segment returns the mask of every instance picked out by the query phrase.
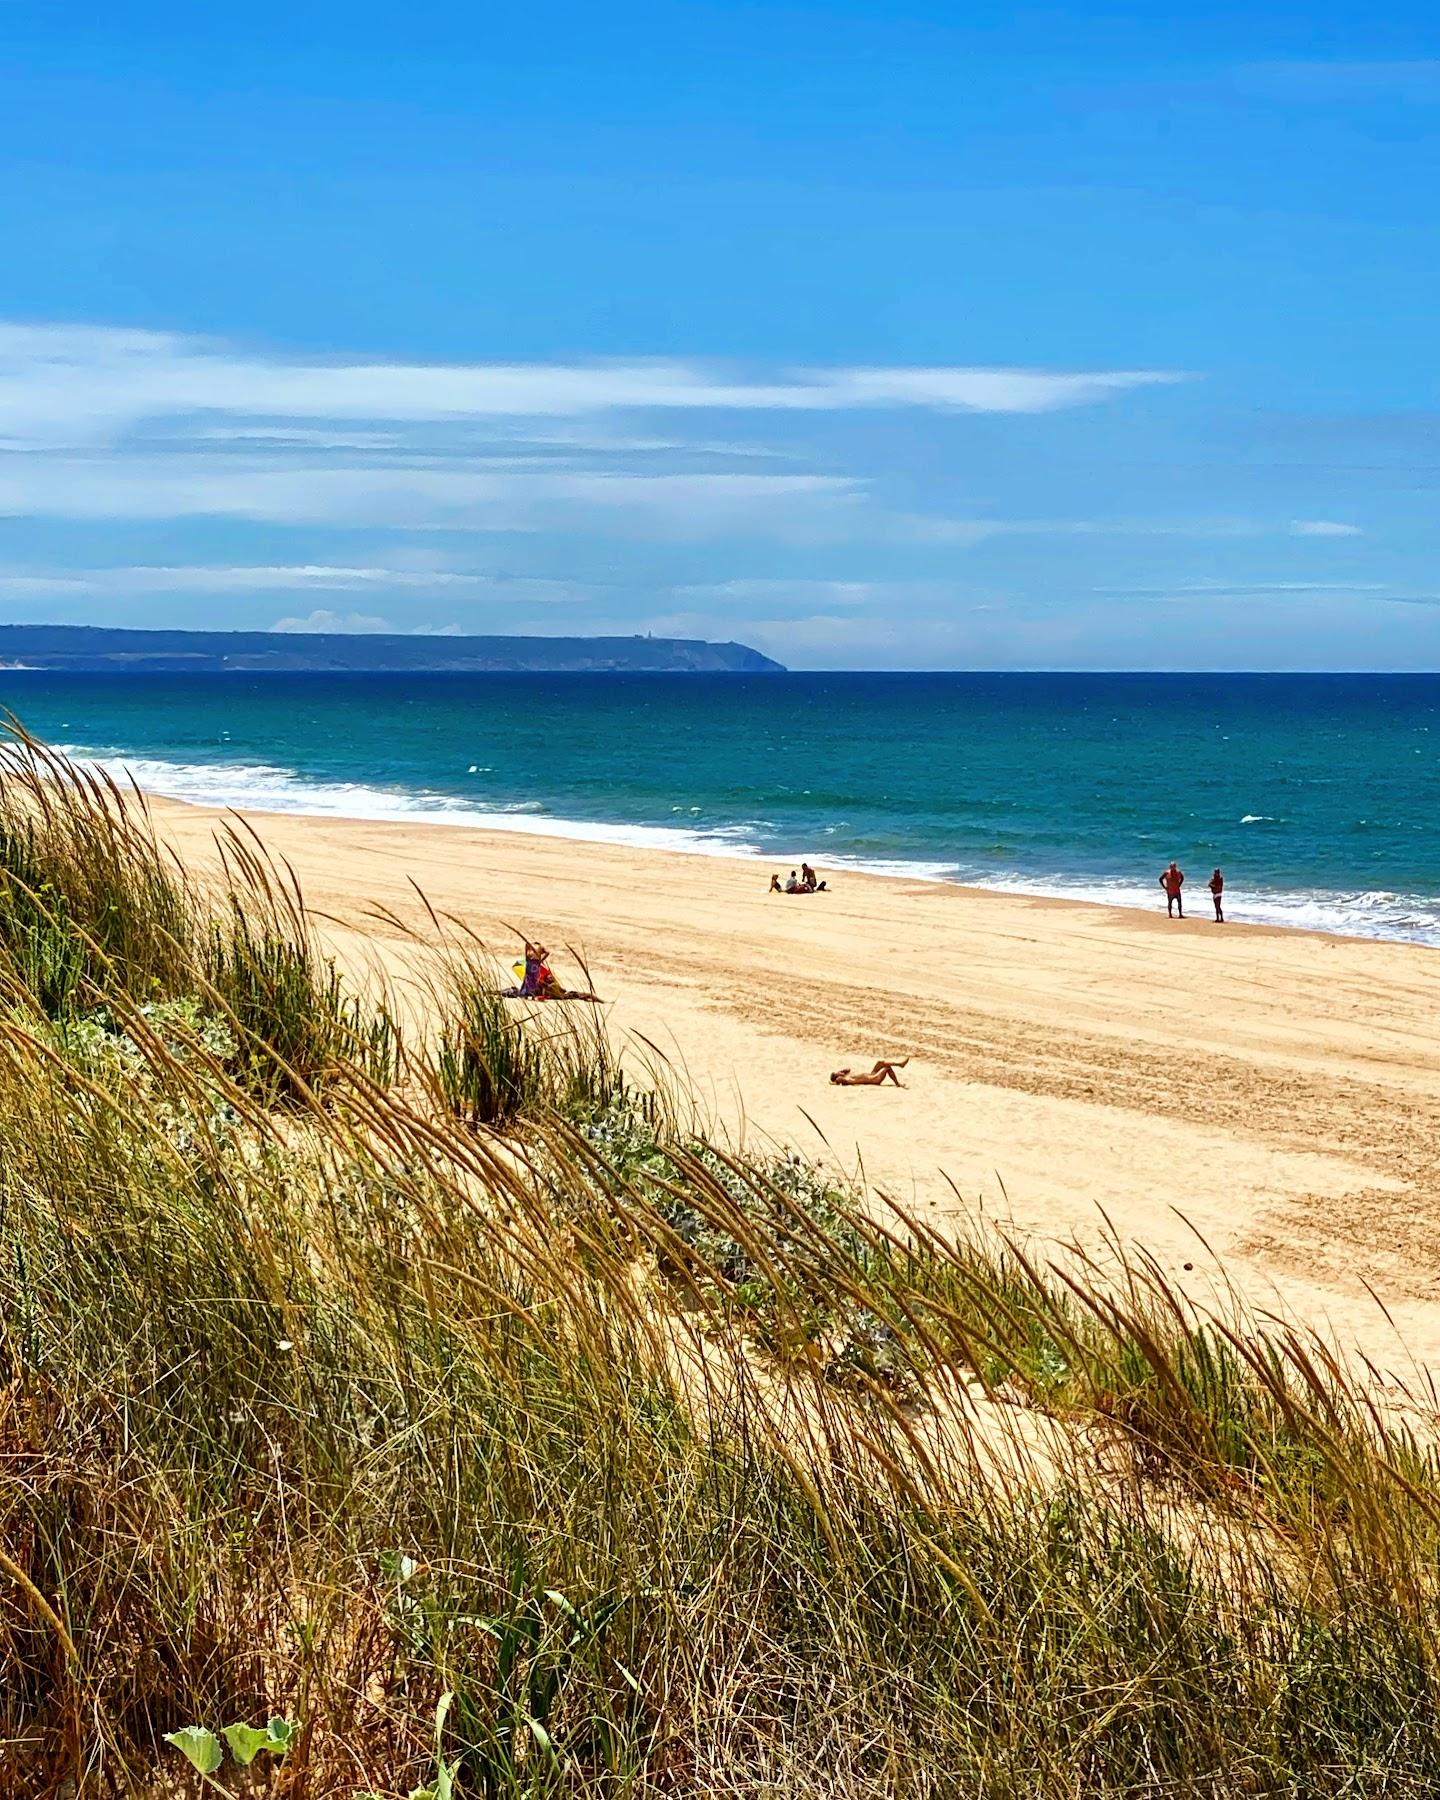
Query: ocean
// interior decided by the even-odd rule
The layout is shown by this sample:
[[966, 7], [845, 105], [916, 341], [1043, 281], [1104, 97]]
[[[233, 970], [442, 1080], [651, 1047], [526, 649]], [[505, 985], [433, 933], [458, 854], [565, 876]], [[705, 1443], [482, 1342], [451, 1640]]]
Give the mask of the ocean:
[[1209, 870], [1224, 867], [1229, 917], [1440, 944], [1440, 676], [1028, 674], [542, 675], [65, 675], [0, 670], [0, 701], [39, 737], [160, 792], [210, 804], [375, 819], [423, 819], [674, 850], [754, 856], [759, 880], [806, 857], [826, 871], [860, 870], [1138, 906], [1162, 906], [1157, 874], [1173, 855], [1188, 872], [1192, 910], [1206, 914]]

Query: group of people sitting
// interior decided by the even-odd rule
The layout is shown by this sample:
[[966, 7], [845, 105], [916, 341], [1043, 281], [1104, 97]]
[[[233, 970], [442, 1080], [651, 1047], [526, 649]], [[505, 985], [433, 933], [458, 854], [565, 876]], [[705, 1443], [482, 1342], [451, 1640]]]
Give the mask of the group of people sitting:
[[772, 874], [769, 891], [773, 893], [782, 892], [788, 894], [811, 893], [827, 891], [827, 882], [817, 879], [815, 870], [803, 861], [798, 873], [792, 869], [783, 885], [778, 874]]

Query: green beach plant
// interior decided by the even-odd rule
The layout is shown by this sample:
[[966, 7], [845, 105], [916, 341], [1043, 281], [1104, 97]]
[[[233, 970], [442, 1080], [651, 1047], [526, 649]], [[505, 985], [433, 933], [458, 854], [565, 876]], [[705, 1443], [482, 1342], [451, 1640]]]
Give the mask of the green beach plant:
[[463, 959], [451, 963], [436, 1066], [439, 1089], [450, 1112], [470, 1126], [505, 1127], [538, 1104], [542, 1095], [544, 1063], [539, 1048], [526, 1021], [510, 1012], [498, 992], [494, 975], [479, 961]]
[[975, 1219], [935, 1226], [781, 1149], [716, 1141], [673, 1073], [633, 1074], [592, 1009], [504, 1002], [479, 946], [437, 951], [437, 1025], [409, 1030], [380, 1080], [367, 1035], [389, 1008], [330, 979], [297, 889], [227, 847], [215, 884], [179, 884], [163, 930], [127, 918], [107, 941], [72, 863], [97, 818], [46, 789], [45, 913], [80, 960], [73, 983], [16, 953], [31, 867], [6, 927], [0, 1052], [0, 1795], [177, 1792], [176, 1779], [287, 1793], [593, 1800], [720, 1794], [866, 1800], [1424, 1796], [1440, 1785], [1440, 1464], [1434, 1394], [1344, 1358], [1319, 1335], [1187, 1303], [1154, 1260], [1116, 1241], [1091, 1254], [1011, 1240]]
[[[290, 1719], [277, 1715], [270, 1718], [265, 1727], [256, 1727], [242, 1721], [223, 1726], [219, 1736], [205, 1727], [190, 1725], [164, 1734], [164, 1741], [176, 1748], [202, 1777], [210, 1778], [221, 1768], [225, 1754], [221, 1739], [235, 1764], [243, 1768], [249, 1767], [262, 1752], [272, 1756], [284, 1756], [295, 1740], [295, 1725]], [[217, 1782], [212, 1782], [222, 1792], [227, 1791]]]
[[0, 734], [0, 951], [38, 1007], [57, 1017], [98, 989], [122, 989], [140, 999], [187, 993], [194, 984], [190, 950], [195, 922], [193, 900], [180, 871], [158, 846], [142, 796], [124, 793], [105, 775], [84, 769], [38, 744], [12, 721]]

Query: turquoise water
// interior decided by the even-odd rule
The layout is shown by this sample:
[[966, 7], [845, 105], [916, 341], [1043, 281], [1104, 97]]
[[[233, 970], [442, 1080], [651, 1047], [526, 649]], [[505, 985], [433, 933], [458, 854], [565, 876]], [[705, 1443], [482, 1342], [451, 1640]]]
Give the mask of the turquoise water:
[[1231, 916], [1440, 943], [1440, 676], [841, 675], [721, 676], [68, 676], [0, 670], [0, 700], [40, 736], [167, 793], [210, 803], [373, 818], [420, 818], [760, 858], [756, 877], [798, 861], [1155, 906], [1158, 869], [1173, 855], [1187, 868], [1198, 913], [1211, 867], [1224, 865]]

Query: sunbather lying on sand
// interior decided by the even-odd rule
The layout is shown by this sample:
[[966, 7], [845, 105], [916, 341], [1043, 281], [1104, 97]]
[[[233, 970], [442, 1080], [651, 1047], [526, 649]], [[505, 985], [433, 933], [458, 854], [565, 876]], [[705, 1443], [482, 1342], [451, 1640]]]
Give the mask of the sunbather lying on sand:
[[851, 1070], [847, 1067], [832, 1072], [829, 1079], [832, 1085], [855, 1085], [876, 1086], [883, 1085], [887, 1079], [897, 1086], [901, 1086], [896, 1070], [908, 1065], [908, 1058], [891, 1060], [877, 1060], [869, 1072]]

